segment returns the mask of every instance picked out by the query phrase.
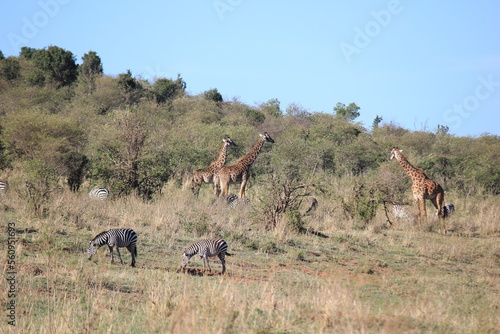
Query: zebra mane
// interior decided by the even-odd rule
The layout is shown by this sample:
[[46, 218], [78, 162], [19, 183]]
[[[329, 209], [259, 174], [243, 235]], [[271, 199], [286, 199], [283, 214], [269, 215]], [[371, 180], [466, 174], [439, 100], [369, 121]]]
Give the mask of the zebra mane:
[[108, 238], [101, 238], [104, 234], [108, 233], [108, 231], [104, 231], [100, 233], [95, 236], [91, 241], [94, 241], [98, 239], [103, 239], [98, 241], [100, 241], [99, 244], [100, 245], [104, 244], [107, 239]]

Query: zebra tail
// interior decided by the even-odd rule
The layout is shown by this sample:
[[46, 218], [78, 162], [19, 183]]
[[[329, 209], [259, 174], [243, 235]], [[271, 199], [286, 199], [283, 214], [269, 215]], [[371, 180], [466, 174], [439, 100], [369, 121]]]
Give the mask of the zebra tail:
[[229, 256], [233, 256], [234, 255], [226, 252], [225, 255]]

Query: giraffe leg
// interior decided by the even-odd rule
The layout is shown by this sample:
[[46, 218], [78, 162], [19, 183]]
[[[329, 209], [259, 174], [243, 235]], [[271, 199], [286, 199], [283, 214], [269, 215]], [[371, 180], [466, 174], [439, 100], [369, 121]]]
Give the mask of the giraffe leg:
[[218, 178], [219, 187], [218, 191], [220, 196], [227, 196], [229, 186], [229, 182], [230, 182], [229, 178], [224, 175], [220, 175]]
[[437, 210], [440, 222], [441, 228], [440, 226], [441, 232], [441, 233], [446, 234], [445, 214], [444, 209], [444, 195], [443, 193], [439, 193], [432, 201]]
[[415, 219], [420, 230], [422, 230], [421, 217], [420, 206], [420, 202], [419, 198], [415, 196], [414, 199], [415, 206], [416, 208]]
[[245, 179], [244, 177], [242, 180], [240, 189], [239, 198], [244, 198], [245, 194], [245, 189], [247, 181], [246, 177]]
[[428, 222], [427, 221], [427, 215], [425, 199], [423, 198], [421, 198], [421, 216], [424, 226], [426, 227]]

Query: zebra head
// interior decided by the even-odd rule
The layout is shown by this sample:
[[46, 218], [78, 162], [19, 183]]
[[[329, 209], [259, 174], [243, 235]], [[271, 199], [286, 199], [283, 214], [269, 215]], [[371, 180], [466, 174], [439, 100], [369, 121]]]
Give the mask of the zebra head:
[[182, 268], [186, 267], [186, 266], [189, 262], [192, 256], [194, 256], [196, 253], [197, 252], [189, 253], [185, 251], [182, 256], [180, 267]]
[[92, 256], [96, 254], [96, 248], [93, 240], [92, 239], [89, 243], [89, 246], [87, 251], [88, 255], [89, 255], [88, 260], [91, 260]]

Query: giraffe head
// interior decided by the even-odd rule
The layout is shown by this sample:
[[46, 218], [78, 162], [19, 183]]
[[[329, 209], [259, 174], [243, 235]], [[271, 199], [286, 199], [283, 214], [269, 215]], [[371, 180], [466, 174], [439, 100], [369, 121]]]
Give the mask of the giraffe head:
[[236, 146], [236, 144], [232, 141], [230, 137], [226, 137], [228, 138], [224, 138], [223, 141], [225, 143], [226, 147], [229, 146]]
[[267, 132], [262, 133], [264, 134], [260, 134], [260, 137], [267, 142], [274, 143], [274, 140], [269, 136]]
[[394, 147], [391, 152], [390, 159], [391, 160], [395, 159], [399, 160], [402, 156], [402, 150], [400, 150]]

